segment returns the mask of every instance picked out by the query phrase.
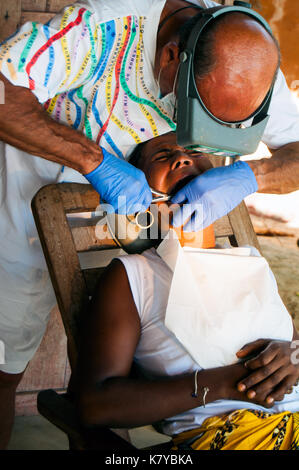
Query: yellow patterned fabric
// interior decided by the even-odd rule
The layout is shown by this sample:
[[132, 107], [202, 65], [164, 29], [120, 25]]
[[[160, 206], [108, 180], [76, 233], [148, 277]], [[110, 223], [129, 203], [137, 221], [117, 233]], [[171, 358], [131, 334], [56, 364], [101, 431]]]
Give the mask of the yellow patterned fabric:
[[275, 414], [254, 410], [245, 409], [238, 410], [228, 415], [212, 417], [205, 420], [201, 427], [188, 431], [179, 434], [173, 438], [174, 445], [173, 450], [283, 450], [299, 450], [299, 412], [294, 413], [284, 412]]

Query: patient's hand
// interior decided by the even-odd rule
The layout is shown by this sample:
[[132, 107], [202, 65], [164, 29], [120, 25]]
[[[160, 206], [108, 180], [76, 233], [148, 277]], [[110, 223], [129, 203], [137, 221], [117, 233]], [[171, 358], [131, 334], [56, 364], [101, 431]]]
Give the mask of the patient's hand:
[[299, 364], [295, 364], [292, 360], [292, 354], [295, 350], [291, 348], [291, 342], [265, 339], [260, 339], [246, 345], [237, 353], [237, 357], [241, 359], [253, 354], [255, 356], [244, 363], [250, 374], [245, 378], [238, 382], [237, 387], [238, 391], [242, 392], [246, 392], [248, 398], [255, 401], [264, 401], [271, 406], [274, 402], [283, 400], [285, 394], [292, 392], [292, 386], [297, 383], [299, 376]]

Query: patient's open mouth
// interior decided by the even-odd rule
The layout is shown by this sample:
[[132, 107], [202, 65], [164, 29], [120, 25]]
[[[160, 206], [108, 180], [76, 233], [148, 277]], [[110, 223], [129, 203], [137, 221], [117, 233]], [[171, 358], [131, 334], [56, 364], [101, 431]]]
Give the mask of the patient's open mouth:
[[171, 188], [170, 194], [173, 195], [176, 193], [192, 180], [198, 175], [193, 174], [182, 178], [175, 184], [173, 188]]

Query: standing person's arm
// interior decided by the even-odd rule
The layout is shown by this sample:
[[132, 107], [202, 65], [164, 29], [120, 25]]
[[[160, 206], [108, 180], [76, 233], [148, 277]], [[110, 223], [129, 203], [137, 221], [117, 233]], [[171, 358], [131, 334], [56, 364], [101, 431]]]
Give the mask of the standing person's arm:
[[258, 192], [264, 193], [281, 194], [289, 193], [299, 189], [299, 142], [292, 142], [294, 143], [287, 144], [278, 149], [272, 151], [272, 157], [259, 160], [252, 160], [247, 162], [253, 171], [257, 180], [258, 186]]
[[92, 35], [87, 33], [89, 29], [94, 37], [97, 27], [93, 12], [78, 6], [69, 6], [59, 13], [46, 25], [34, 22], [27, 22], [12, 36], [4, 41], [0, 47], [0, 79], [4, 85], [4, 104], [0, 104], [0, 136], [1, 140], [29, 153], [70, 167], [84, 174], [88, 173], [96, 168], [102, 161], [103, 156], [100, 148], [81, 133], [54, 120], [51, 115], [53, 110], [46, 111], [43, 104], [64, 93], [83, 86], [92, 75], [94, 67], [90, 52], [93, 47], [95, 60], [99, 60], [100, 54], [100, 44], [92, 43]]
[[[152, 196], [143, 172], [125, 161], [117, 158], [110, 154], [91, 140], [87, 138], [84, 134], [54, 120], [47, 113], [31, 91], [23, 87], [13, 85], [0, 73], [0, 77], [5, 85], [5, 104], [0, 105], [0, 139], [11, 145], [29, 153], [72, 168], [82, 173], [99, 193], [104, 200], [120, 213], [134, 213], [149, 206]], [[125, 204], [119, 204], [119, 196], [126, 196]]]
[[[81, 132], [58, 122], [59, 116], [56, 111], [56, 121], [50, 116], [54, 105], [64, 94], [74, 90], [77, 99], [88, 101], [81, 94], [83, 86], [91, 80], [96, 72], [102, 53], [102, 43], [96, 17], [93, 12], [77, 5], [67, 7], [46, 25], [28, 22], [13, 36], [5, 41], [0, 47], [0, 79], [4, 82], [5, 103], [0, 106], [0, 139], [29, 153], [72, 168], [82, 173], [100, 194], [102, 198], [116, 210], [123, 213], [133, 213], [148, 207], [152, 197], [144, 174], [133, 166], [109, 153], [92, 141], [92, 132], [89, 128], [88, 138]], [[126, 196], [126, 201], [119, 207], [119, 196]], [[84, 119], [84, 112], [77, 116], [79, 121]], [[47, 102], [49, 108], [47, 113], [42, 104]]]
[[86, 174], [92, 171], [102, 162], [103, 156], [101, 148], [82, 133], [75, 130], [52, 119], [31, 91], [23, 87], [13, 85], [0, 73], [0, 80], [4, 82], [5, 96], [5, 103], [0, 106], [0, 139], [5, 142], [11, 145], [29, 153], [72, 168], [83, 174]]
[[266, 193], [281, 194], [288, 193], [299, 189], [299, 112], [294, 101], [285, 79], [285, 78], [280, 70], [275, 85], [272, 99], [269, 110], [270, 118], [262, 141], [268, 146], [272, 154], [271, 158], [265, 158], [258, 160], [250, 160], [248, 163], [253, 171], [257, 180], [258, 186], [258, 192]]

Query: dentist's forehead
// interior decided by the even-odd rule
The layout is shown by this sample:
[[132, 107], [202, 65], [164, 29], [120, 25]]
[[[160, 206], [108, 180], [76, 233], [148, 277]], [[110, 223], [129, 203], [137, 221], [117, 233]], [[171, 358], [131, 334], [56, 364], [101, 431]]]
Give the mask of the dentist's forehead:
[[237, 13], [225, 16], [215, 33], [214, 50], [215, 62], [213, 70], [197, 82], [198, 90], [207, 108], [217, 117], [225, 121], [236, 121], [244, 119], [255, 111], [261, 103], [266, 95], [272, 82], [279, 63], [279, 49], [270, 34], [256, 21], [245, 15]]

